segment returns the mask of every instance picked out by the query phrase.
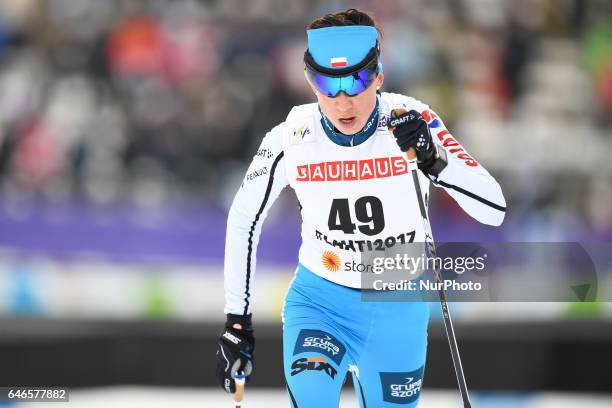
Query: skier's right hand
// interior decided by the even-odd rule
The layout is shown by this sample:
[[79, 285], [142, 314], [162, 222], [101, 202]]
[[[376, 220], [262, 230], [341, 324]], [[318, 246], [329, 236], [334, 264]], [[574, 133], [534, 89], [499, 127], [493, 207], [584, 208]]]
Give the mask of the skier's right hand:
[[241, 372], [246, 376], [247, 383], [253, 370], [253, 354], [255, 343], [250, 315], [247, 316], [228, 314], [226, 324], [219, 338], [217, 346], [216, 363], [216, 376], [219, 384], [227, 393], [235, 393], [235, 382], [234, 380], [236, 373]]

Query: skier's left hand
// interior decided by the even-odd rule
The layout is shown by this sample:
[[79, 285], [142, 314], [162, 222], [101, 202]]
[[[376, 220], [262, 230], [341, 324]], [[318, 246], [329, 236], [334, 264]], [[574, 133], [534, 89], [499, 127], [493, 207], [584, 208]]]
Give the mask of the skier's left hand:
[[402, 151], [406, 152], [411, 148], [415, 148], [417, 159], [417, 164], [419, 169], [426, 174], [437, 177], [446, 166], [448, 162], [444, 149], [438, 150], [434, 142], [427, 123], [421, 114], [415, 110], [398, 114], [401, 110], [393, 110], [390, 115], [389, 130], [392, 131], [398, 145]]
[[398, 115], [395, 109], [391, 114], [389, 126], [392, 131], [398, 145], [403, 152], [407, 151], [411, 148], [415, 148], [417, 155], [418, 165], [421, 169], [429, 167], [435, 158], [436, 152], [432, 137], [427, 124], [425, 120], [420, 113], [414, 110]]

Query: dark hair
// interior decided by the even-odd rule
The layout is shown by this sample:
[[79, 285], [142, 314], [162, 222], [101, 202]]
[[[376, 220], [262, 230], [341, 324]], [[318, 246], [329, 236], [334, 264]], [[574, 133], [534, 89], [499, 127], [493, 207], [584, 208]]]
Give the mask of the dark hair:
[[363, 25], [375, 27], [378, 32], [380, 37], [382, 38], [382, 32], [371, 15], [353, 8], [347, 10], [334, 13], [330, 13], [314, 20], [307, 25], [307, 29], [314, 29], [338, 26]]

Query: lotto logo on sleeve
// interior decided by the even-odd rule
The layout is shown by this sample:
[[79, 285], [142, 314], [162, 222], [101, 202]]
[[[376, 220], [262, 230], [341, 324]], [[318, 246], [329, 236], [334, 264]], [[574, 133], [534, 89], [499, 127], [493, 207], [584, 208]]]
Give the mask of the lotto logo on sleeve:
[[345, 347], [333, 336], [322, 331], [316, 330], [302, 329], [299, 334], [295, 346], [294, 355], [307, 352], [318, 352], [328, 357], [338, 365], [339, 365], [346, 351]]
[[468, 166], [473, 167], [478, 166], [478, 162], [466, 152], [456, 139], [452, 137], [447, 129], [443, 127], [441, 121], [433, 111], [427, 110], [422, 112], [423, 119], [425, 119], [429, 127], [435, 130], [434, 133], [442, 143], [442, 144], [448, 151], [448, 152], [464, 162]]
[[408, 372], [380, 372], [381, 383], [384, 401], [399, 404], [409, 404], [414, 402], [419, 398], [422, 386], [422, 382], [424, 367], [423, 365], [422, 367], [414, 371]]

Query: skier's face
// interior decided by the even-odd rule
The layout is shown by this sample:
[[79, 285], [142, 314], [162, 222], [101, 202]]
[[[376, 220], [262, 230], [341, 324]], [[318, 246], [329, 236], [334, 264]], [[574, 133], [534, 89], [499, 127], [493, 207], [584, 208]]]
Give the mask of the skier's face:
[[347, 96], [344, 92], [340, 92], [336, 97], [329, 97], [323, 94], [311, 85], [311, 87], [317, 98], [321, 110], [340, 132], [347, 135], [351, 135], [360, 131], [365, 125], [376, 104], [376, 91], [383, 84], [384, 78], [383, 74], [379, 73], [377, 77], [367, 89], [355, 96], [351, 97]]

